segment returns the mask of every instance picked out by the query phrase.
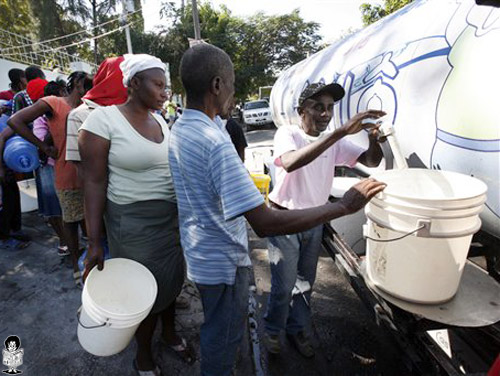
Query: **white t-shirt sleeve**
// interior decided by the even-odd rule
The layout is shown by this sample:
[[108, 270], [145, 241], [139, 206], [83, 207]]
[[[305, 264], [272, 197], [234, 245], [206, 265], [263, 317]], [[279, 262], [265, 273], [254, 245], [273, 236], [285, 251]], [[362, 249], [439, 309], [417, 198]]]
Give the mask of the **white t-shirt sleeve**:
[[108, 115], [105, 107], [96, 109], [89, 115], [78, 131], [85, 130], [103, 138], [110, 141], [111, 133], [109, 127], [110, 123]]
[[290, 151], [293, 151], [299, 149], [293, 136], [293, 131], [292, 127], [286, 126], [281, 126], [277, 131], [274, 138], [274, 158], [275, 156], [274, 165], [281, 167], [282, 165], [281, 160], [281, 156]]
[[356, 165], [357, 161], [360, 156], [366, 149], [344, 138], [342, 138], [334, 144], [335, 152], [335, 165], [354, 167]]

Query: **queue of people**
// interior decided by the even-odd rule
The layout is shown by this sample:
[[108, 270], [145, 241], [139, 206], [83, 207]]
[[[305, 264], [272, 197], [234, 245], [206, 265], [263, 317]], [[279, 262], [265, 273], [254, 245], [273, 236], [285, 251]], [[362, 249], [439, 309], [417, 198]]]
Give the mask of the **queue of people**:
[[[338, 85], [311, 84], [302, 91], [297, 108], [302, 124], [280, 128], [275, 137], [275, 162], [278, 177], [267, 206], [243, 164], [245, 139], [229, 120], [234, 103], [234, 69], [230, 58], [222, 49], [201, 42], [189, 48], [181, 59], [180, 73], [186, 96], [186, 107], [172, 127], [160, 114], [167, 99], [164, 63], [152, 56], [141, 54], [107, 59], [102, 63], [92, 81], [85, 73], [77, 72], [70, 76], [67, 97], [42, 97], [10, 118], [8, 132], [14, 131], [37, 146], [43, 154], [55, 159], [55, 187], [62, 212], [64, 241], [75, 262], [78, 252], [78, 224], [86, 224], [89, 242], [83, 281], [94, 266], [101, 270], [106, 267], [102, 239], [107, 238], [111, 256], [129, 258], [147, 266], [158, 283], [158, 296], [150, 314], [140, 325], [136, 333], [137, 352], [132, 365], [140, 376], [157, 376], [163, 374], [152, 353], [153, 336], [157, 323], [161, 322], [161, 342], [190, 364], [195, 360], [190, 344], [175, 332], [175, 301], [181, 290], [185, 274], [196, 286], [200, 294], [204, 316], [200, 337], [202, 375], [226, 376], [232, 373], [238, 347], [243, 336], [248, 307], [248, 292], [251, 270], [246, 223], [261, 237], [269, 237], [269, 255], [272, 277], [271, 295], [265, 319], [265, 346], [270, 353], [280, 353], [280, 332], [285, 331], [299, 352], [308, 358], [314, 355], [307, 331], [310, 315], [309, 305], [293, 294], [293, 288], [300, 279], [310, 284], [305, 296], [309, 302], [315, 277], [323, 223], [359, 210], [375, 195], [383, 190], [385, 185], [372, 179], [363, 180], [348, 191], [339, 202], [328, 203], [335, 165], [352, 165], [359, 161], [373, 167], [381, 161], [377, 124], [363, 124], [364, 119], [384, 116], [382, 111], [369, 111], [355, 116], [332, 133], [324, 133], [332, 117], [334, 103], [344, 96], [343, 88]], [[368, 129], [370, 142], [367, 150], [361, 149], [343, 137]], [[46, 116], [47, 131], [42, 137], [30, 128], [30, 123]], [[26, 99], [23, 89], [20, 79], [15, 84], [19, 101]], [[51, 136], [52, 144], [46, 143], [47, 134]]]

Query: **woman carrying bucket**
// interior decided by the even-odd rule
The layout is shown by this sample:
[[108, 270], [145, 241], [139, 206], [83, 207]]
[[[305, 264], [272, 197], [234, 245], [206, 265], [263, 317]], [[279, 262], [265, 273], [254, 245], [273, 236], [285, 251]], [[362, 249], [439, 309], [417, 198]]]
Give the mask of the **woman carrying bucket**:
[[168, 162], [169, 129], [161, 116], [154, 114], [154, 110], [160, 110], [166, 99], [165, 65], [152, 55], [125, 55], [125, 59], [120, 65], [123, 75], [123, 84], [128, 87], [129, 97], [124, 105], [104, 107], [95, 109], [81, 127], [79, 135], [79, 147], [84, 175], [85, 206], [88, 224], [89, 246], [84, 279], [95, 264], [101, 270], [104, 265], [100, 236], [103, 215], [105, 221], [111, 257], [129, 258], [143, 264], [154, 274], [158, 287], [158, 294], [151, 312], [139, 326], [135, 335], [138, 346], [134, 367], [140, 375], [161, 375], [160, 369], [153, 361], [151, 347], [153, 334], [159, 316], [162, 322], [162, 341], [185, 360], [190, 362], [194, 359], [185, 340], [177, 336], [174, 331], [175, 301], [181, 290], [184, 278], [184, 264], [179, 235], [176, 200]]

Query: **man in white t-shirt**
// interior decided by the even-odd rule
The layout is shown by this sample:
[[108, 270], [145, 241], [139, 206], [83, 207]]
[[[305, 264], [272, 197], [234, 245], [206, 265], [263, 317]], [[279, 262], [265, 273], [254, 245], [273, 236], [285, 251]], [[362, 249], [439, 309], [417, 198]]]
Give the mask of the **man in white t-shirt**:
[[[378, 125], [371, 123], [363, 124], [363, 120], [369, 118], [376, 119], [384, 115], [384, 112], [372, 110], [357, 114], [345, 124], [331, 133], [324, 132], [332, 118], [334, 103], [345, 95], [343, 88], [337, 84], [314, 83], [307, 86], [300, 95], [297, 110], [301, 118], [301, 126], [284, 126], [279, 128], [274, 138], [276, 175], [275, 186], [269, 196], [271, 206], [278, 210], [306, 209], [323, 205], [327, 202], [333, 182], [335, 166], [340, 165], [354, 166], [358, 161], [373, 168], [381, 162], [382, 152], [378, 143]], [[310, 314], [309, 303], [314, 282], [322, 235], [323, 224], [309, 230], [291, 235], [269, 237], [269, 255], [272, 278], [272, 287], [265, 319], [265, 344], [268, 351], [275, 354], [280, 352], [279, 332], [285, 330], [290, 341], [303, 356], [311, 357], [315, 354], [306, 332], [310, 322]], [[363, 129], [369, 129], [369, 146], [366, 150], [348, 141], [345, 136], [359, 132]]]

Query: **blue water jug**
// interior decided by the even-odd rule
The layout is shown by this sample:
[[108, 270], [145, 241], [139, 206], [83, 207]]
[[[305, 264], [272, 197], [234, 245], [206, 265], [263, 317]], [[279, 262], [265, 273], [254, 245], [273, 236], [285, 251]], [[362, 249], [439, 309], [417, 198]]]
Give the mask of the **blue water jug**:
[[9, 116], [5, 114], [2, 114], [0, 117], [0, 132], [4, 130], [7, 126], [7, 121], [9, 118]]
[[16, 135], [8, 139], [5, 145], [4, 154], [4, 161], [9, 168], [17, 172], [27, 173], [32, 171], [39, 167], [39, 158], [37, 148], [29, 142], [21, 137]]

